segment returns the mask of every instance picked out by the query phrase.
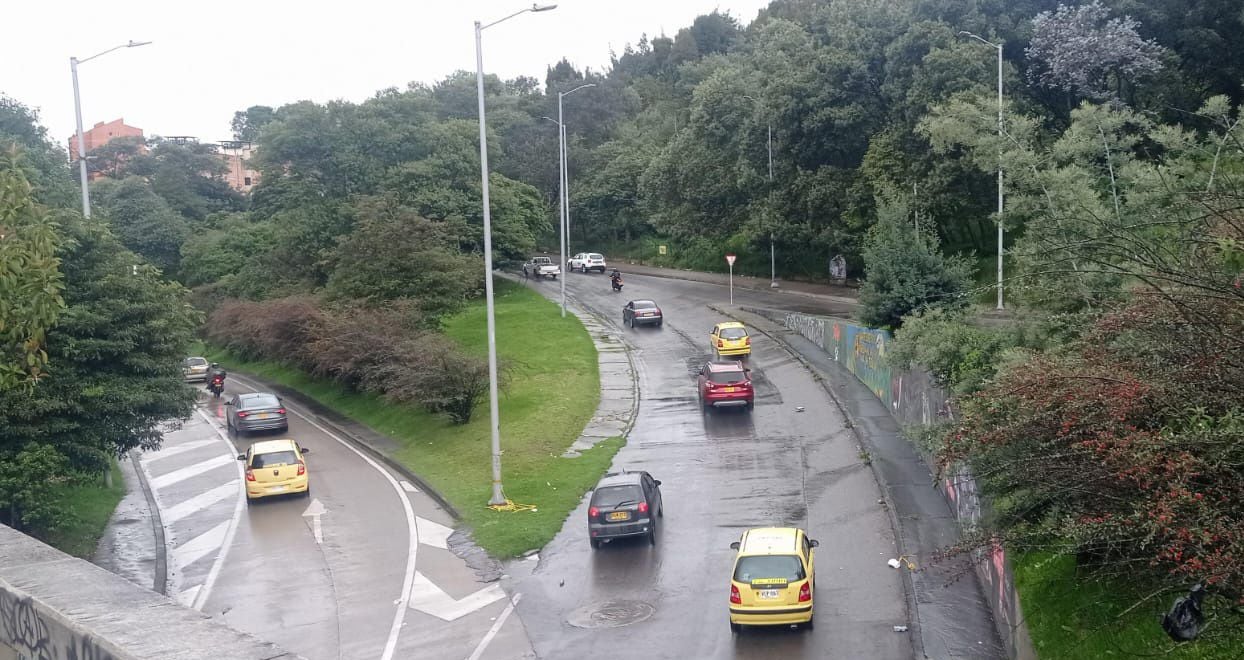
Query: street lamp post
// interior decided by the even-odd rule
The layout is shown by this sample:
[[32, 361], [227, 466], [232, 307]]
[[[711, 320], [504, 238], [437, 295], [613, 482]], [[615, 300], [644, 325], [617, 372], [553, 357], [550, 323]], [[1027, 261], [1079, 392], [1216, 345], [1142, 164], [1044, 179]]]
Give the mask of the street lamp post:
[[999, 157], [997, 179], [997, 310], [1004, 310], [1003, 287], [1003, 257], [1004, 253], [1003, 238], [1003, 181], [1002, 142], [1004, 126], [1003, 99], [1003, 43], [995, 44], [975, 34], [965, 31], [960, 31], [958, 35], [970, 37], [988, 46], [995, 48], [997, 52], [997, 104], [998, 108], [997, 127], [999, 142]]
[[[771, 120], [767, 119], [767, 141], [768, 163], [768, 179], [770, 186], [770, 202], [772, 195], [773, 173], [772, 127]], [[770, 226], [771, 278], [771, 288], [777, 288], [775, 264], [775, 246], [772, 228]], [[742, 96], [759, 104], [760, 102], [754, 97], [747, 95]], [[772, 204], [770, 204], [770, 212], [772, 212]]]
[[91, 217], [88, 182], [88, 176], [85, 145], [78, 76], [78, 65], [121, 48], [131, 48], [147, 45], [152, 42], [136, 42], [132, 40], [125, 44], [119, 45], [86, 58], [80, 60], [75, 57], [70, 57], [76, 119], [76, 133], [83, 215], [87, 218]]
[[[566, 135], [566, 129], [563, 117], [563, 101], [564, 97], [585, 88], [595, 87], [595, 83], [586, 83], [568, 91], [558, 93], [558, 119], [544, 118], [556, 124], [558, 128], [559, 140], [559, 216], [560, 252], [561, 266], [567, 267], [566, 255], [568, 251], [569, 231], [568, 178], [568, 155]], [[566, 317], [566, 293], [565, 284], [566, 276], [563, 272], [560, 288], [561, 300], [561, 316]]]
[[502, 491], [501, 474], [498, 388], [493, 281], [491, 226], [486, 131], [486, 125], [482, 47], [482, 31], [523, 13], [553, 10], [557, 5], [542, 5], [533, 4], [530, 8], [519, 11], [486, 25], [478, 21], [474, 22], [477, 69], [477, 91], [478, 101], [484, 246], [489, 383], [489, 397], [491, 436], [492, 492], [489, 504], [495, 506], [503, 505], [507, 502]]

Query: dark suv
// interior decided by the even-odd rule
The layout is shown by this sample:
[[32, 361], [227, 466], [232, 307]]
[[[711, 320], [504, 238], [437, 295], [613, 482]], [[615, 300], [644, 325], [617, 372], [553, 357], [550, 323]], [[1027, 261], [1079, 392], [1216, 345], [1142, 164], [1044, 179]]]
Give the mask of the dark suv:
[[593, 491], [588, 511], [590, 545], [595, 549], [599, 548], [602, 542], [616, 538], [635, 536], [647, 536], [650, 544], [655, 544], [657, 517], [663, 517], [662, 497], [659, 487], [661, 482], [652, 478], [649, 473], [642, 471], [625, 471], [617, 473], [608, 473], [598, 483]]

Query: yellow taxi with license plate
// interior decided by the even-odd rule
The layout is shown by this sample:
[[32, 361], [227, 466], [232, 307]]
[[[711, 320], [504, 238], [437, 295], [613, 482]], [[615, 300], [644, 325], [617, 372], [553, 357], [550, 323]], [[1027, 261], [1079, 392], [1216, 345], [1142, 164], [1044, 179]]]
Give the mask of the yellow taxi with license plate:
[[751, 340], [744, 325], [738, 322], [723, 322], [715, 325], [710, 336], [711, 348], [720, 356], [748, 356], [751, 351]]
[[304, 454], [309, 453], [309, 449], [300, 447], [293, 439], [279, 439], [259, 442], [252, 444], [246, 453], [237, 455], [238, 460], [243, 461], [245, 468], [245, 483], [248, 504], [254, 500], [266, 497], [295, 494], [306, 496], [310, 495], [309, 480]]
[[729, 615], [731, 629], [737, 633], [743, 625], [801, 625], [809, 629], [813, 626], [814, 570], [814, 550], [819, 544], [799, 528], [775, 528], [752, 528], [744, 533], [740, 541], [730, 544], [737, 552], [731, 579]]

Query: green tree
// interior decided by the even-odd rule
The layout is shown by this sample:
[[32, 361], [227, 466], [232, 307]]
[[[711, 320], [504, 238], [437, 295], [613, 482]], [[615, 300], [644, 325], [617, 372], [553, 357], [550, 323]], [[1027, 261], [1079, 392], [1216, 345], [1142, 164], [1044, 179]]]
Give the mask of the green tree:
[[100, 208], [122, 245], [141, 256], [171, 277], [179, 273], [181, 248], [191, 232], [184, 218], [170, 207], [142, 178], [131, 176], [119, 181], [101, 179], [94, 187]]
[[908, 314], [931, 307], [957, 308], [965, 306], [971, 275], [970, 265], [961, 258], [944, 256], [939, 249], [939, 242], [931, 222], [917, 211], [911, 211], [907, 203], [896, 196], [878, 201], [878, 221], [869, 231], [864, 243], [865, 277], [860, 290], [860, 320], [869, 325], [894, 329], [899, 328]]
[[275, 110], [269, 106], [259, 105], [249, 106], [246, 110], [235, 112], [230, 124], [234, 140], [250, 142], [257, 142], [260, 133], [264, 127], [276, 118]]
[[58, 253], [60, 239], [48, 210], [35, 202], [32, 186], [21, 169], [16, 146], [0, 154], [0, 393], [41, 376], [48, 360], [45, 350], [47, 333], [53, 326], [64, 303], [62, 298], [63, 282]]
[[0, 94], [0, 152], [9, 150], [12, 145], [17, 145], [22, 151], [21, 165], [30, 184], [35, 201], [50, 208], [70, 207], [74, 205], [79, 194], [75, 177], [71, 176], [66, 152], [48, 139], [46, 128], [38, 123], [38, 113], [13, 99]]
[[148, 153], [131, 157], [121, 169], [122, 174], [142, 176], [148, 180], [153, 191], [167, 202], [171, 208], [191, 221], [202, 221], [215, 212], [241, 210], [245, 205], [242, 196], [231, 188], [223, 178], [228, 168], [216, 151], [216, 145], [193, 143], [183, 144], [166, 140], [155, 139]]
[[242, 272], [255, 255], [267, 255], [277, 246], [276, 229], [271, 221], [254, 221], [245, 214], [232, 214], [219, 221], [216, 227], [199, 231], [191, 235], [181, 247], [181, 280], [188, 288], [209, 284]]

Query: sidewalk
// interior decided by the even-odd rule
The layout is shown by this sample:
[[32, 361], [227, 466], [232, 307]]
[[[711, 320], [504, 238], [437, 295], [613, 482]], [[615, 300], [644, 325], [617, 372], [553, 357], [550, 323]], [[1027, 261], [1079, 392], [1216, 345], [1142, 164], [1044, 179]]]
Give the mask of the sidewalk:
[[[806, 296], [826, 299], [841, 303], [858, 304], [858, 290], [849, 287], [818, 283], [778, 280], [778, 288], [771, 288], [771, 281], [766, 278], [743, 276], [735, 274], [733, 278], [733, 285], [738, 288]], [[620, 262], [612, 265], [624, 273], [725, 285], [729, 284], [730, 276], [725, 274], [666, 268]]]
[[902, 434], [902, 428], [887, 408], [867, 387], [817, 345], [767, 318], [743, 309], [717, 310], [741, 321], [784, 346], [812, 372], [843, 411], [863, 451], [868, 452], [872, 468], [890, 509], [900, 551], [915, 564], [915, 570], [902, 569], [907, 586], [914, 638], [926, 658], [964, 658], [995, 659], [1007, 656], [995, 629], [991, 609], [968, 559], [939, 560], [938, 551], [958, 540], [959, 526], [956, 516], [935, 486], [934, 478], [922, 457]]

